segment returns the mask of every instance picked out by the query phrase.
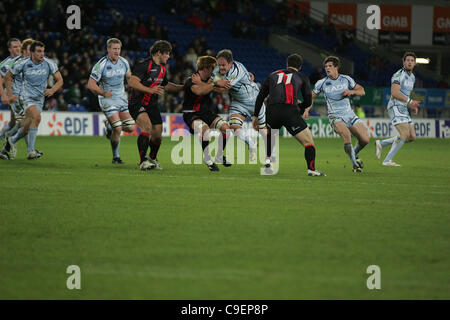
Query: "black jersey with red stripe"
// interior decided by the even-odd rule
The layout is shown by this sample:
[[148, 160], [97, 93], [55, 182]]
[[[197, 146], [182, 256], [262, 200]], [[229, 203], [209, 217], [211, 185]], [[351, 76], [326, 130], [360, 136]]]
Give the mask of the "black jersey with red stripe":
[[304, 107], [309, 107], [312, 101], [312, 97], [309, 79], [303, 74], [291, 68], [280, 70], [278, 70], [272, 73], [267, 77], [262, 86], [255, 103], [255, 115], [257, 116], [265, 98], [269, 95], [268, 101], [267, 105], [284, 104], [296, 106], [298, 105], [298, 100], [299, 92], [301, 92], [303, 99], [301, 106]]
[[[195, 94], [192, 90], [193, 83], [192, 82], [192, 77], [189, 77], [186, 81], [184, 87], [184, 95], [183, 108], [183, 112], [189, 112], [210, 111], [212, 108], [212, 95], [211, 93], [201, 96]], [[206, 82], [208, 81], [203, 81]]]
[[[166, 76], [167, 72], [165, 66], [156, 64], [154, 60], [150, 57], [147, 58], [139, 61], [138, 60], [135, 64], [132, 71], [132, 75], [137, 77], [141, 80], [141, 84], [147, 87], [151, 88], [158, 85], [164, 86], [167, 85], [168, 81]], [[130, 88], [129, 100], [131, 104], [140, 104], [146, 106], [153, 106], [157, 104], [158, 96], [157, 94], [151, 94], [136, 90]]]

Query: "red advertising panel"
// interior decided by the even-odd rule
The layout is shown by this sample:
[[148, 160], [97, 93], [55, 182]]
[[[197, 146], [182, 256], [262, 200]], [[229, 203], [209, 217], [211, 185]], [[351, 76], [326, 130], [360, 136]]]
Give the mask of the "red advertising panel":
[[412, 7], [410, 6], [388, 5], [380, 5], [381, 13], [381, 29], [379, 32], [379, 43], [400, 44], [410, 44], [411, 33]]
[[412, 10], [411, 6], [386, 5], [380, 5], [381, 13], [381, 30], [386, 31], [390, 31], [411, 32], [411, 20]]
[[450, 7], [444, 7], [434, 6], [433, 29], [433, 45], [442, 45], [446, 46], [450, 45]]
[[355, 30], [357, 23], [357, 4], [345, 3], [328, 3], [328, 22], [333, 24], [336, 29], [344, 29]]
[[441, 7], [435, 6], [434, 8], [433, 29], [434, 32], [443, 33], [450, 33], [450, 7]]

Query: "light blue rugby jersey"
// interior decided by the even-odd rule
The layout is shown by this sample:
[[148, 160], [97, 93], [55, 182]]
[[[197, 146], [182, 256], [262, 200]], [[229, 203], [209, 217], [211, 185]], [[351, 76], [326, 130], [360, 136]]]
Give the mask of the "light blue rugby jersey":
[[[11, 70], [14, 64], [18, 62], [20, 59], [24, 59], [22, 55], [13, 58], [10, 56], [0, 63], [0, 72], [3, 78], [4, 77], [5, 77], [7, 72]], [[22, 83], [22, 75], [20, 74], [16, 76], [15, 76], [12, 82], [12, 92], [14, 96], [18, 96], [20, 94]]]
[[[415, 77], [413, 73], [409, 74], [403, 67], [393, 75], [391, 79], [391, 84], [400, 84], [400, 91], [403, 95], [409, 99], [414, 86], [415, 81]], [[392, 108], [393, 106], [397, 106], [407, 108], [407, 102], [401, 101], [394, 98], [391, 96], [387, 108]]]
[[328, 77], [323, 78], [316, 82], [313, 92], [317, 95], [323, 92], [327, 104], [328, 112], [328, 116], [333, 116], [346, 114], [348, 112], [352, 112], [351, 104], [349, 98], [342, 95], [343, 91], [348, 90], [352, 90], [356, 87], [356, 83], [350, 76], [346, 75], [338, 74], [338, 77], [334, 80]]
[[13, 65], [15, 57], [14, 59], [12, 56], [8, 56], [7, 58], [3, 60], [0, 64], [0, 73], [3, 78], [5, 77], [6, 73], [10, 70], [12, 65]]
[[[231, 101], [231, 106], [236, 105], [244, 105], [248, 107], [254, 108], [255, 103], [259, 90], [257, 84], [251, 81], [249, 73], [243, 64], [233, 60], [233, 64], [230, 69], [223, 77], [231, 82], [233, 87], [228, 91]], [[220, 78], [221, 75], [219, 71], [219, 67], [217, 65], [213, 72], [213, 79], [216, 75]]]
[[18, 60], [13, 66], [11, 70], [10, 70], [14, 77], [21, 75], [22, 79], [23, 79], [21, 97], [26, 98], [39, 99], [44, 97], [44, 91], [47, 86], [49, 76], [59, 71], [57, 66], [55, 62], [45, 56], [44, 59], [41, 63], [37, 64], [32, 61], [31, 57], [26, 58]]
[[[22, 73], [20, 73], [15, 76], [14, 77], [12, 84], [12, 91], [14, 96], [18, 96], [21, 94], [23, 82], [23, 77]], [[14, 65], [15, 64], [20, 63], [21, 59], [22, 60], [28, 59], [20, 55], [12, 60], [12, 64], [10, 64], [10, 69], [7, 71], [11, 70]]]
[[[130, 67], [128, 61], [124, 58], [120, 56], [115, 65], [106, 55], [98, 61], [94, 66], [91, 73], [90, 77], [95, 80], [103, 91], [112, 91], [113, 96], [125, 95], [124, 80], [126, 74], [130, 72]], [[103, 96], [99, 96], [99, 99], [105, 98]]]

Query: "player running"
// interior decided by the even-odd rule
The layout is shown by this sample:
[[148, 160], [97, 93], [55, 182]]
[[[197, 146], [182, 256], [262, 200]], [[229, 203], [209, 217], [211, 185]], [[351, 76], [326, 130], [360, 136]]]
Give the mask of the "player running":
[[387, 106], [388, 112], [392, 125], [394, 125], [400, 135], [382, 140], [376, 140], [376, 155], [379, 160], [381, 158], [382, 147], [392, 144], [392, 147], [381, 165], [386, 166], [392, 166], [396, 167], [401, 165], [393, 162], [393, 158], [405, 143], [412, 142], [416, 139], [415, 129], [408, 111], [408, 107], [413, 110], [414, 115], [418, 113], [418, 109], [420, 102], [411, 98], [411, 92], [413, 89], [415, 81], [415, 76], [412, 72], [416, 64], [416, 55], [412, 52], [406, 52], [403, 57], [403, 68], [397, 71], [391, 78], [391, 96]]
[[[223, 87], [223, 79], [228, 80], [227, 84], [232, 85], [228, 92], [231, 100], [229, 112], [229, 122], [231, 129], [233, 129], [236, 136], [247, 143], [249, 150], [249, 157], [250, 161], [256, 160], [256, 141], [242, 129], [244, 121], [247, 119], [251, 120], [254, 110], [256, 100], [259, 90], [257, 85], [252, 79], [250, 74], [242, 63], [233, 60], [233, 55], [231, 50], [226, 49], [220, 51], [217, 55], [218, 66], [214, 68], [213, 75], [216, 86]], [[265, 105], [263, 104], [258, 117], [260, 128], [265, 128]]]
[[[22, 95], [24, 102], [25, 118], [24, 116], [23, 125], [13, 137], [8, 137], [8, 141], [11, 146], [11, 153], [15, 155], [17, 148], [17, 142], [28, 134], [28, 148], [27, 159], [36, 159], [40, 157], [39, 153], [35, 149], [35, 143], [41, 118], [41, 113], [43, 108], [45, 97], [50, 97], [63, 86], [63, 79], [56, 64], [51, 60], [45, 57], [45, 44], [39, 41], [35, 41], [30, 45], [31, 57], [22, 60], [14, 65], [12, 69], [8, 71], [5, 77], [5, 82], [8, 93], [8, 98], [10, 103], [15, 103], [18, 97], [13, 95], [12, 90], [12, 78], [22, 73], [23, 81]], [[53, 75], [56, 81], [52, 88], [47, 89], [47, 85], [50, 75]]]
[[[131, 115], [135, 120], [141, 132], [137, 141], [140, 160], [140, 169], [143, 170], [157, 169], [162, 170], [162, 166], [157, 159], [157, 155], [162, 141], [162, 119], [158, 104], [158, 96], [163, 95], [164, 91], [175, 92], [183, 90], [183, 85], [179, 85], [169, 82], [167, 78], [167, 70], [165, 66], [170, 56], [172, 50], [172, 46], [168, 41], [162, 40], [157, 40], [150, 49], [150, 57], [142, 60], [135, 64], [129, 84], [130, 89], [129, 104], [129, 108]], [[147, 158], [147, 151], [150, 145], [150, 154]]]
[[[10, 105], [9, 99], [7, 94], [4, 89], [4, 78], [9, 70], [17, 59], [20, 57], [21, 51], [21, 41], [16, 38], [12, 38], [8, 40], [7, 44], [10, 55], [0, 63], [0, 89], [1, 103], [5, 105]], [[16, 124], [15, 114], [11, 108], [11, 116], [10, 121], [6, 125], [1, 128], [0, 133], [0, 141], [5, 137], [7, 132], [12, 129], [13, 129]], [[6, 155], [1, 154], [0, 158], [4, 159], [9, 159], [9, 154], [7, 158]]]
[[135, 123], [129, 112], [127, 97], [124, 86], [124, 78], [129, 82], [131, 77], [131, 72], [129, 64], [127, 60], [120, 56], [122, 44], [120, 40], [116, 38], [112, 38], [107, 41], [107, 55], [99, 60], [93, 67], [87, 86], [94, 94], [98, 95], [99, 104], [107, 119], [106, 127], [108, 131], [108, 123], [112, 132], [106, 136], [110, 139], [113, 156], [112, 164], [122, 164], [124, 163], [119, 154], [120, 137], [122, 129], [127, 132], [133, 132], [135, 128]]
[[[19, 129], [23, 124], [24, 112], [22, 92], [23, 80], [22, 74], [19, 74], [13, 78], [12, 89], [13, 95], [18, 97], [15, 102], [10, 104], [11, 114], [12, 114], [11, 118], [15, 120], [15, 124], [12, 128], [5, 132], [5, 137], [9, 137], [14, 135]], [[16, 64], [30, 56], [30, 50], [31, 44], [35, 41], [32, 39], [27, 39], [22, 42], [21, 47], [21, 55], [12, 60], [7, 69], [7, 72]], [[6, 141], [0, 153], [0, 159], [14, 159], [15, 154], [9, 154], [11, 147], [6, 138]], [[44, 154], [36, 149], [39, 158]], [[28, 145], [28, 137], [25, 137], [25, 141], [26, 141]]]
[[[348, 156], [352, 164], [353, 172], [361, 172], [364, 166], [362, 161], [358, 156], [359, 152], [369, 143], [369, 137], [365, 126], [352, 110], [349, 98], [352, 95], [364, 96], [365, 92], [363, 87], [355, 82], [351, 77], [347, 75], [339, 74], [340, 61], [338, 57], [330, 56], [325, 59], [323, 63], [327, 76], [316, 83], [312, 94], [312, 103], [318, 95], [323, 92], [327, 104], [328, 112], [328, 118], [336, 133], [340, 135], [344, 141], [344, 149]], [[358, 141], [353, 149], [351, 137], [352, 134], [355, 135]], [[304, 118], [307, 119], [312, 105], [304, 111]]]
[[252, 121], [254, 130], [258, 130], [259, 120], [258, 120], [264, 99], [269, 95], [266, 112], [268, 135], [266, 141], [267, 160], [271, 158], [272, 149], [270, 136], [272, 129], [280, 129], [283, 125], [289, 133], [304, 146], [305, 150], [304, 156], [306, 161], [308, 176], [325, 176], [325, 174], [315, 169], [315, 162], [316, 150], [312, 135], [298, 108], [298, 93], [301, 92], [303, 97], [303, 102], [299, 104], [301, 108], [305, 108], [311, 105], [311, 93], [309, 80], [306, 76], [299, 72], [301, 68], [303, 61], [302, 57], [298, 54], [292, 54], [287, 59], [287, 68], [282, 70], [278, 70], [270, 74], [265, 80], [257, 97]]

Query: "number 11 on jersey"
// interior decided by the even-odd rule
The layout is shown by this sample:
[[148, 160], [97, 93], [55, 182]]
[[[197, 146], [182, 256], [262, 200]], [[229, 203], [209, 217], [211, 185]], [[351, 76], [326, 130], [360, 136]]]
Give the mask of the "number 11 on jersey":
[[[279, 84], [283, 81], [284, 82], [284, 84], [290, 84], [292, 77], [293, 74], [291, 73], [287, 74], [287, 76], [285, 73], [281, 72], [279, 73], [278, 74], [278, 79], [277, 84]], [[284, 77], [285, 76], [286, 76], [286, 80], [284, 81], [283, 80]]]

